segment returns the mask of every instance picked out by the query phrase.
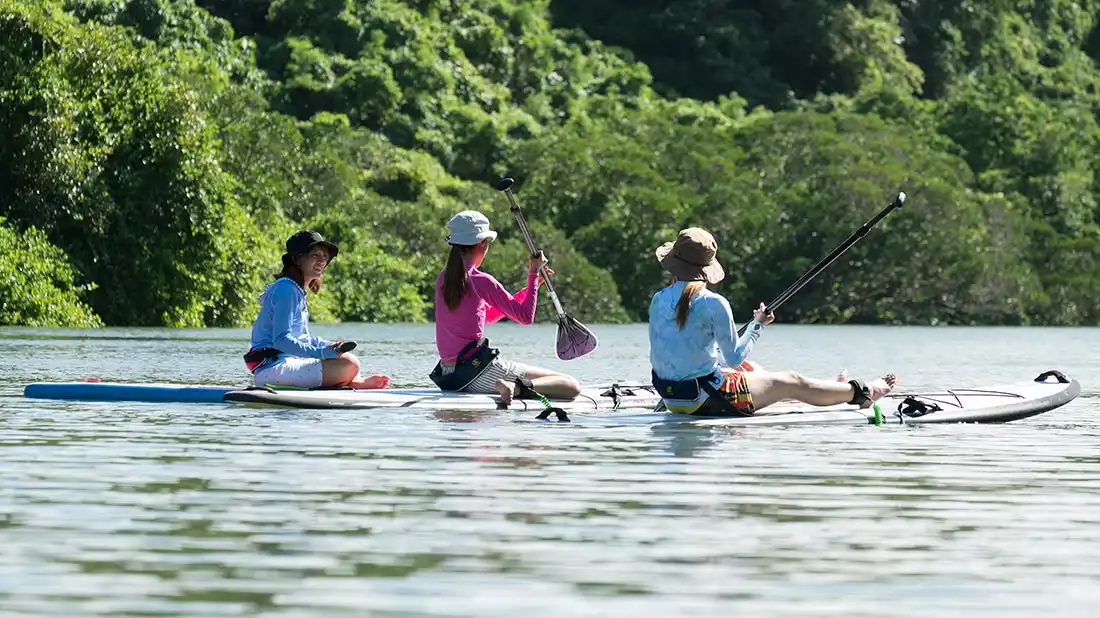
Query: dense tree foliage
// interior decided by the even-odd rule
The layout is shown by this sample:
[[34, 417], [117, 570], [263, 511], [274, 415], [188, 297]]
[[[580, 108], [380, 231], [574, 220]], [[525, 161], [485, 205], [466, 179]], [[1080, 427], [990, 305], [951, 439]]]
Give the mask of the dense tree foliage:
[[4, 223], [0, 217], [0, 254], [4, 259], [0, 261], [0, 324], [17, 324], [31, 326], [98, 327], [103, 323], [81, 299], [91, 286], [74, 286], [74, 273], [64, 252], [51, 244], [42, 232], [32, 227], [18, 233]]
[[[1097, 0], [949, 0], [933, 3], [908, 0], [232, 0], [0, 0], [0, 324], [238, 326], [253, 317], [259, 292], [279, 265], [282, 241], [296, 229], [316, 228], [342, 245], [321, 293], [311, 301], [315, 320], [430, 321], [434, 281], [446, 258], [445, 221], [464, 208], [483, 210], [501, 233], [485, 264], [512, 289], [522, 286], [528, 253], [494, 180], [512, 174], [524, 213], [557, 272], [556, 287], [570, 311], [587, 322], [643, 320], [649, 296], [666, 281], [652, 250], [690, 224], [713, 230], [729, 275], [719, 288], [743, 311], [774, 296], [903, 190], [908, 203], [784, 307], [784, 319], [810, 322], [1095, 324], [1100, 283], [1100, 152]], [[550, 303], [541, 304], [539, 319], [552, 318]]]

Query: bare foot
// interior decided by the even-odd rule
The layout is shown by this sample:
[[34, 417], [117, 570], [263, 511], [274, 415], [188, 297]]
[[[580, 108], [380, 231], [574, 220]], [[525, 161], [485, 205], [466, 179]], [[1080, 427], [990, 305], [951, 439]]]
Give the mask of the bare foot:
[[866, 408], [871, 406], [873, 402], [879, 400], [893, 390], [896, 383], [896, 374], [889, 373], [884, 376], [867, 384], [870, 394], [869, 401], [865, 401], [860, 408]]
[[504, 405], [508, 405], [511, 403], [514, 393], [512, 384], [504, 380], [499, 380], [494, 384], [499, 394], [501, 401]]
[[388, 387], [391, 381], [390, 377], [385, 375], [372, 375], [360, 380], [355, 381], [348, 384], [351, 388], [359, 390], [384, 389]]

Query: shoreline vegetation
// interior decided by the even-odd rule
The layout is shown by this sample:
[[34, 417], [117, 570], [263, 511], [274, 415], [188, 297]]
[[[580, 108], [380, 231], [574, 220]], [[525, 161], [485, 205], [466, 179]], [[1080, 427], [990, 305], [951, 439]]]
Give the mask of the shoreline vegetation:
[[[666, 283], [652, 250], [685, 226], [700, 225], [718, 237], [727, 278], [717, 289], [742, 313], [780, 292], [898, 193], [907, 192], [908, 202], [781, 308], [786, 323], [1017, 325], [1096, 325], [1100, 320], [1100, 177], [1099, 0], [975, 3], [967, 1], [693, 0], [371, 0], [0, 0], [0, 325], [59, 327], [133, 326], [240, 327], [255, 317], [258, 293], [277, 270], [282, 241], [296, 229], [316, 229], [342, 247], [311, 307], [313, 322], [428, 322], [434, 281], [446, 258], [446, 220], [467, 207], [485, 212], [501, 236], [485, 266], [513, 290], [523, 282], [527, 250], [494, 181], [508, 174], [535, 236], [556, 270], [555, 286], [571, 314], [585, 323], [643, 322], [651, 293]], [[555, 319], [549, 303], [540, 303], [538, 321]]]

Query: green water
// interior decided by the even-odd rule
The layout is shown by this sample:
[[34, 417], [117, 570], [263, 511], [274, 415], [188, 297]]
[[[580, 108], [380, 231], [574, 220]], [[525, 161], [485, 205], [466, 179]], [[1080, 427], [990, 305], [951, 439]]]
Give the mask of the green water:
[[[415, 409], [359, 412], [281, 410], [210, 405], [55, 402], [21, 398], [24, 383], [86, 378], [243, 384], [244, 330], [0, 331], [0, 544], [0, 614], [16, 616], [641, 616], [1036, 616], [1087, 616], [1100, 594], [1100, 430], [1094, 381], [1100, 362], [1098, 329], [954, 329], [775, 326], [768, 328], [752, 357], [770, 368], [784, 367], [827, 377], [846, 366], [854, 378], [895, 370], [903, 388], [985, 385], [1029, 379], [1054, 367], [1082, 381], [1081, 398], [1045, 415], [1001, 426], [709, 428], [559, 426], [509, 422], [508, 413], [454, 416]], [[644, 325], [595, 327], [601, 347], [589, 357], [565, 364], [553, 356], [554, 329], [495, 325], [488, 334], [511, 356], [572, 372], [586, 382], [643, 381], [649, 375]], [[431, 326], [318, 326], [319, 334], [358, 340], [365, 366], [386, 370], [398, 385], [423, 385], [434, 361]]]

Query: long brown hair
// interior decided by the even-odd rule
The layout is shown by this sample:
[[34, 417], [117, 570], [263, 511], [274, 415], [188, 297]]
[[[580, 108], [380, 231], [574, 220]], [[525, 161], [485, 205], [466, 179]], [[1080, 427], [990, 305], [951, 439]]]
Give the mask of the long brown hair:
[[452, 245], [445, 268], [443, 286], [443, 298], [446, 305], [452, 311], [457, 308], [465, 294], [468, 286], [468, 279], [465, 254], [471, 247]]
[[[273, 275], [276, 280], [285, 277], [295, 281], [303, 290], [307, 287], [304, 284], [304, 274], [294, 259], [291, 258], [289, 254], [284, 253], [282, 256], [282, 271]], [[309, 290], [315, 293], [319, 292], [322, 286], [321, 277], [311, 281], [308, 287]]]
[[677, 305], [676, 319], [678, 326], [681, 330], [685, 327], [689, 314], [691, 301], [696, 295], [706, 287], [706, 283], [702, 281], [693, 281], [686, 284]]

